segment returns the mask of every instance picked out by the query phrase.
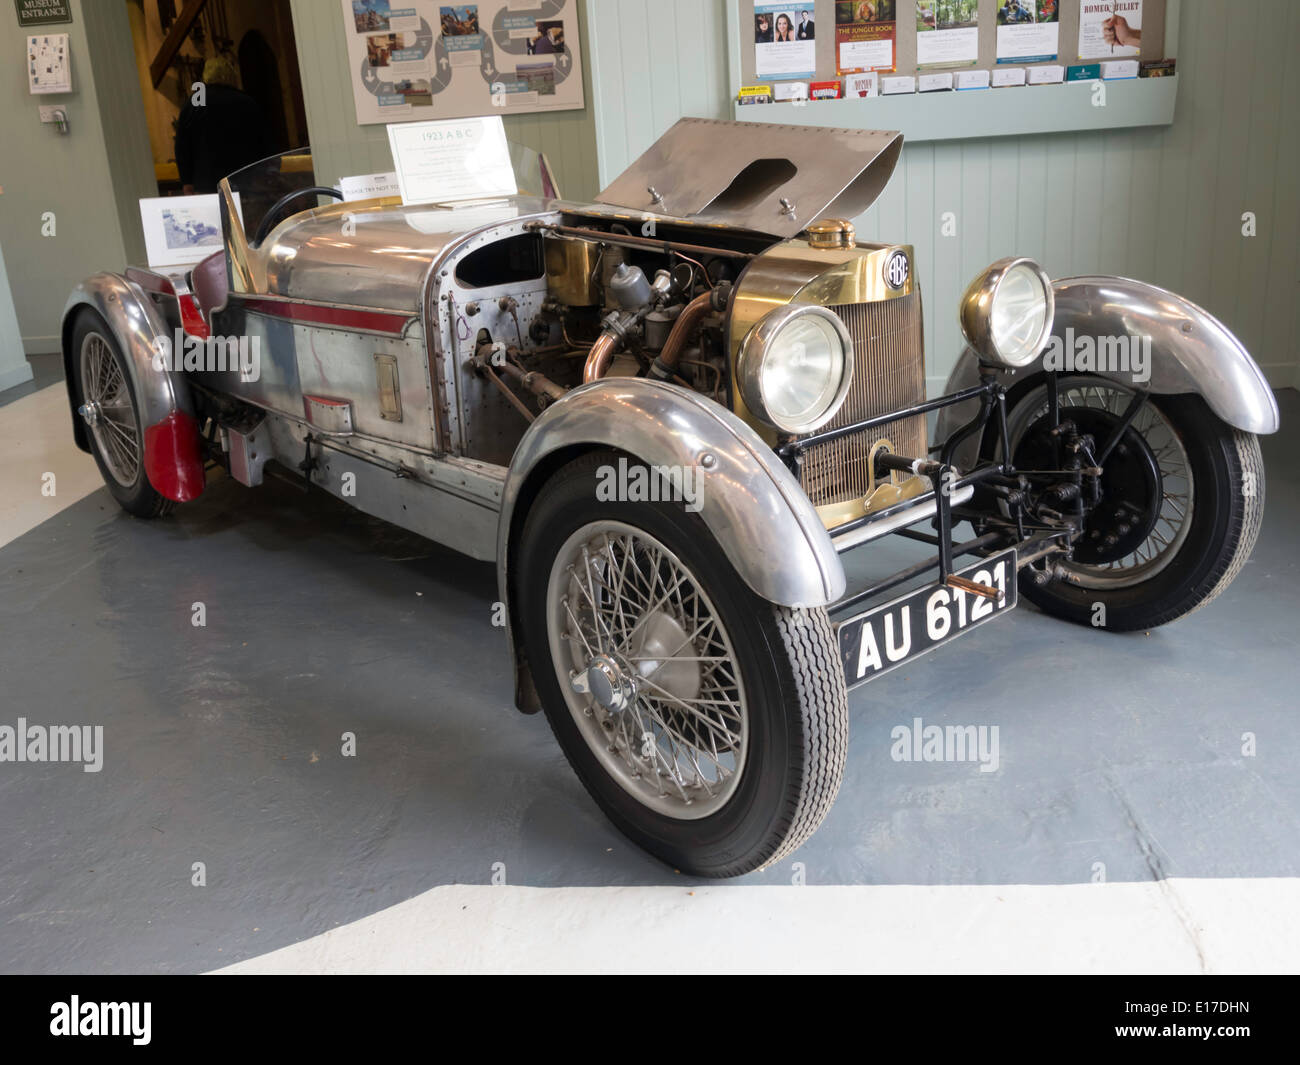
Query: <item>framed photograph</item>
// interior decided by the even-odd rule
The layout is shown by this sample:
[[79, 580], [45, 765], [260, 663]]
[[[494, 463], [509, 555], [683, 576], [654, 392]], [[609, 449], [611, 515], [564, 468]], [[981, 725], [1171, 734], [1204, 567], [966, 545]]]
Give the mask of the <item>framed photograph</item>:
[[[148, 198], [139, 200], [149, 266], [155, 268], [192, 266], [223, 247], [223, 243], [218, 194]], [[234, 196], [237, 210], [241, 211], [237, 192]]]

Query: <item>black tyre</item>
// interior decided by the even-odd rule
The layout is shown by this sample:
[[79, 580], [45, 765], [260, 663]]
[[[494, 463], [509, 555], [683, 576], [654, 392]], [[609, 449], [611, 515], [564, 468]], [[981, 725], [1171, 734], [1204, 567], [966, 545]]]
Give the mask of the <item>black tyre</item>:
[[771, 864], [794, 850], [815, 831], [834, 801], [843, 772], [848, 734], [847, 700], [834, 635], [824, 610], [777, 608], [749, 591], [700, 517], [674, 502], [600, 502], [596, 489], [599, 468], [618, 464], [619, 456], [609, 452], [584, 455], [556, 472], [527, 516], [514, 562], [520, 634], [550, 726], [574, 770], [601, 809], [634, 842], [680, 871], [707, 877], [734, 876]]
[[144, 466], [144, 429], [139, 415], [140, 407], [125, 358], [112, 331], [94, 311], [86, 309], [79, 313], [72, 332], [72, 366], [79, 414], [85, 421], [93, 455], [108, 489], [122, 508], [138, 517], [155, 518], [169, 514], [176, 504], [158, 493], [149, 482]]
[[[1062, 564], [1069, 576], [1041, 586], [1022, 580], [1022, 593], [1044, 611], [1069, 620], [1119, 631], [1149, 629], [1178, 619], [1211, 602], [1234, 579], [1254, 548], [1264, 510], [1264, 471], [1257, 437], [1224, 424], [1198, 395], [1152, 395], [1102, 467], [1103, 500], [1089, 514], [1073, 560]], [[1108, 380], [1085, 376], [1062, 377], [1058, 385], [1062, 419], [1070, 418], [1103, 442], [1133, 397], [1131, 391]], [[1014, 463], [1021, 468], [1040, 468], [1046, 457], [1042, 434], [1047, 406], [1045, 387], [1039, 383], [1012, 394], [1009, 427]]]

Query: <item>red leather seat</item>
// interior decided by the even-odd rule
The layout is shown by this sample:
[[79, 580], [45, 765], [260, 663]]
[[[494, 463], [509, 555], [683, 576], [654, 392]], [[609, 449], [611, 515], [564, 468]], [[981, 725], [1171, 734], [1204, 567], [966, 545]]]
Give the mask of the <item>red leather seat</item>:
[[213, 313], [226, 307], [229, 289], [226, 256], [224, 250], [215, 252], [193, 267], [191, 274], [191, 288], [200, 311], [211, 326]]

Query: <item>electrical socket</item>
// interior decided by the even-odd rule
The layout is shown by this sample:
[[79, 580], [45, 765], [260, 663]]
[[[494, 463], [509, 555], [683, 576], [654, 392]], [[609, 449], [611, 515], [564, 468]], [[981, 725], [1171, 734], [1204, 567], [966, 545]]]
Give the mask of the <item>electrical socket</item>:
[[56, 112], [63, 111], [66, 116], [66, 108], [60, 105], [38, 105], [40, 120], [43, 123], [56, 123], [58, 120], [56, 116]]

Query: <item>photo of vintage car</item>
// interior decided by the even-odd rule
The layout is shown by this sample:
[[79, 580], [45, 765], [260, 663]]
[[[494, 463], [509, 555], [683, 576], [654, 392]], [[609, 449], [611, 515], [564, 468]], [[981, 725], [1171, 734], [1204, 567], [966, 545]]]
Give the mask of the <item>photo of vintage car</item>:
[[[1278, 430], [1278, 408], [1261, 372], [1237, 338], [1198, 305], [1140, 281], [1102, 275], [1052, 279], [1029, 258], [999, 259], [974, 278], [957, 308], [967, 345], [942, 395], [927, 399], [920, 287], [910, 245], [858, 242], [852, 225], [889, 183], [903, 143], [896, 133], [681, 119], [590, 204], [561, 200], [543, 173], [529, 194], [457, 205], [404, 205], [395, 197], [345, 203], [315, 182], [306, 150], [261, 161], [221, 182], [223, 247], [184, 276], [134, 269], [91, 276], [70, 296], [61, 343], [77, 444], [94, 455], [110, 492], [129, 513], [152, 519], [201, 494], [211, 465], [251, 488], [273, 475], [322, 488], [361, 510], [498, 567], [500, 607], [520, 711], [542, 711], [576, 774], [615, 826], [681, 872], [723, 878], [766, 867], [813, 834], [835, 799], [846, 764], [849, 690], [1030, 600], [1043, 613], [1120, 632], [1162, 626], [1212, 601], [1251, 554], [1266, 495], [1258, 436]], [[927, 558], [867, 587], [849, 588], [842, 559], [889, 536], [927, 544]]]

